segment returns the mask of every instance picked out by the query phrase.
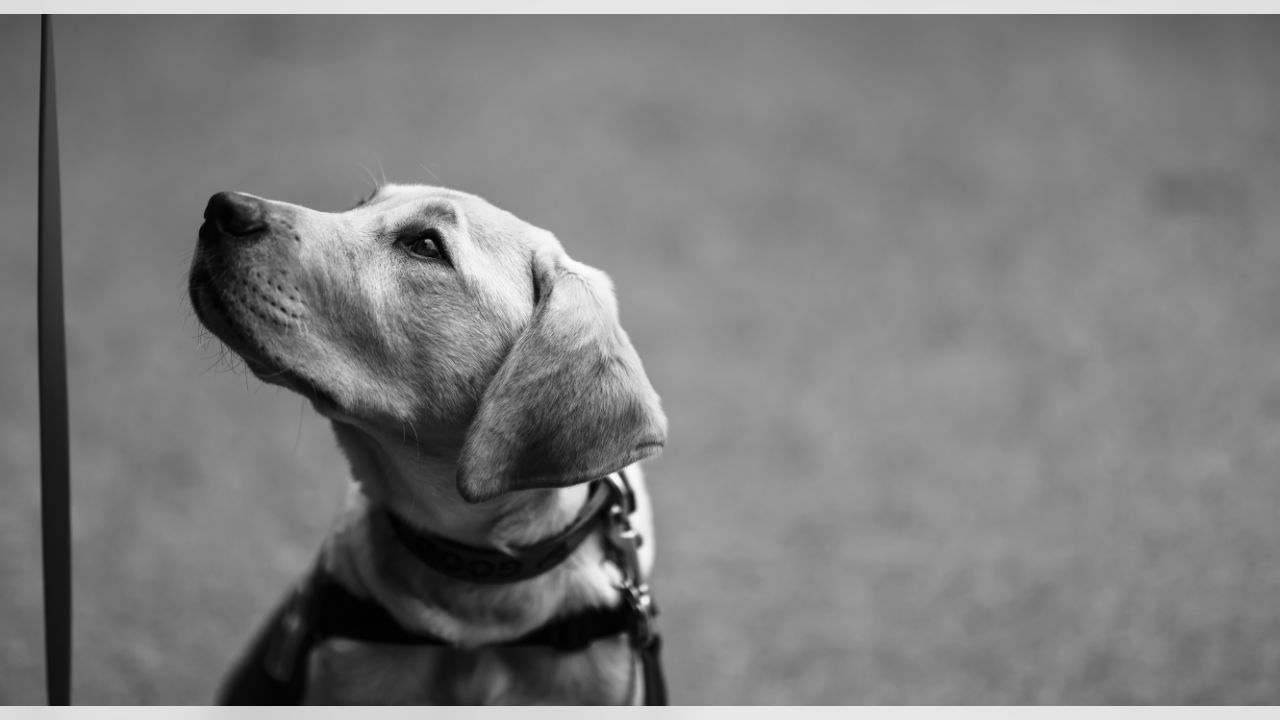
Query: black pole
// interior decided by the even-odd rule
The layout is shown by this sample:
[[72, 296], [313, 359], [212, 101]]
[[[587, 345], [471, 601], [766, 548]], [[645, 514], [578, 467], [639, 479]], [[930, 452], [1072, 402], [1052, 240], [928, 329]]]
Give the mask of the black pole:
[[60, 207], [60, 194], [53, 45], [50, 15], [42, 15], [39, 139], [38, 286], [38, 329], [41, 462], [41, 503], [47, 693], [49, 705], [69, 705], [71, 677], [71, 561], [68, 425]]

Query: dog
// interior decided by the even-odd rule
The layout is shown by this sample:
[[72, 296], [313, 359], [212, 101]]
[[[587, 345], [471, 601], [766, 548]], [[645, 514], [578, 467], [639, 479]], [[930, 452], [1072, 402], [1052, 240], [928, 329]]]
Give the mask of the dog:
[[[570, 259], [555, 236], [471, 194], [432, 186], [387, 184], [347, 212], [330, 213], [241, 193], [217, 193], [208, 202], [189, 276], [189, 297], [199, 321], [260, 379], [303, 395], [330, 423], [352, 475], [347, 504], [320, 548], [316, 571], [359, 607], [382, 611], [397, 631], [435, 639], [434, 644], [370, 642], [348, 637], [319, 638], [297, 661], [306, 680], [301, 702], [321, 704], [637, 704], [644, 696], [647, 677], [637, 660], [633, 632], [601, 637], [573, 650], [510, 643], [569, 615], [625, 605], [628, 577], [604, 530], [595, 528], [549, 571], [510, 583], [474, 582], [423, 563], [404, 537], [420, 534], [481, 552], [516, 552], [565, 531], [593, 500], [598, 478], [624, 478], [630, 489], [631, 528], [643, 539], [634, 555], [641, 587], [653, 565], [652, 515], [639, 463], [662, 451], [668, 427], [660, 402], [619, 319], [611, 280], [604, 272]], [[223, 698], [253, 684], [269, 654], [294, 638], [276, 621], [292, 612], [285, 603], [224, 685]], [[359, 622], [363, 609], [344, 613], [342, 622]]]

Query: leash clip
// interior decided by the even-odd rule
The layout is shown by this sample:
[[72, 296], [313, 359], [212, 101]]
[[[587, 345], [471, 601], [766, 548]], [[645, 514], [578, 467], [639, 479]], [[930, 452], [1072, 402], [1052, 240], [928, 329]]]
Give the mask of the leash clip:
[[618, 499], [610, 508], [608, 518], [609, 529], [607, 536], [610, 544], [620, 557], [619, 565], [623, 576], [621, 582], [617, 585], [630, 609], [633, 619], [631, 634], [637, 648], [648, 648], [654, 644], [658, 636], [656, 624], [657, 609], [652, 599], [648, 585], [643, 581], [638, 551], [643, 542], [643, 538], [630, 521], [630, 515], [634, 510], [634, 496], [624, 477], [619, 474], [606, 478]]
[[621, 589], [628, 604], [632, 611], [633, 619], [632, 636], [634, 645], [640, 649], [646, 649], [654, 645], [658, 637], [656, 618], [658, 613], [647, 584], [639, 584], [625, 583]]
[[624, 578], [624, 584], [640, 586], [641, 567], [638, 551], [643, 542], [643, 538], [631, 523], [630, 514], [635, 511], [633, 494], [625, 479], [620, 474], [606, 476], [615, 497], [614, 501], [608, 511], [608, 530], [607, 537], [611, 546], [621, 557], [620, 565]]

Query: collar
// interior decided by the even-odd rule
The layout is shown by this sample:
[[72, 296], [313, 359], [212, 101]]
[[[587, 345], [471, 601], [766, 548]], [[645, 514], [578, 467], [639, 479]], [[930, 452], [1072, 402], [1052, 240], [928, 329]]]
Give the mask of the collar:
[[469, 545], [426, 531], [414, 528], [397, 515], [387, 510], [385, 514], [394, 533], [404, 547], [420, 561], [438, 572], [462, 581], [486, 584], [504, 584], [530, 579], [551, 570], [571, 555], [596, 528], [609, 517], [609, 510], [616, 502], [629, 511], [633, 501], [619, 487], [627, 487], [625, 482], [617, 484], [602, 478], [593, 481], [587, 500], [574, 522], [557, 534], [532, 545], [521, 547], [509, 552]]

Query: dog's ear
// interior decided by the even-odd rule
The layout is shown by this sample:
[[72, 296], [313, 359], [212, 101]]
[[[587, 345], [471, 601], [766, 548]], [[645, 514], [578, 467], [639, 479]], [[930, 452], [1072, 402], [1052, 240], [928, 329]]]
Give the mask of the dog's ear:
[[657, 396], [628, 337], [619, 324], [611, 283], [604, 273], [567, 258], [562, 252], [545, 251], [535, 254], [533, 266], [536, 303], [531, 322], [520, 335], [485, 392], [464, 443], [458, 464], [457, 489], [468, 502], [481, 502], [513, 490], [567, 486], [596, 479], [660, 452], [665, 443], [667, 422]]

